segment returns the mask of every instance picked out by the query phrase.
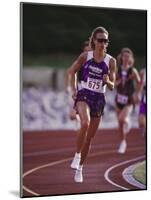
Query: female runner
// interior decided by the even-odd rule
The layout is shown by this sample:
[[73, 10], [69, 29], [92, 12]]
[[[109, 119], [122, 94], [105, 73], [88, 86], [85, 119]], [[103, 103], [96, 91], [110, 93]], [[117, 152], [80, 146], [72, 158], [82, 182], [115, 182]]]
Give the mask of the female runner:
[[118, 151], [119, 153], [123, 154], [126, 152], [127, 146], [126, 135], [130, 130], [130, 118], [129, 118], [133, 108], [135, 88], [134, 86], [134, 82], [135, 80], [138, 85], [140, 82], [140, 78], [137, 70], [133, 66], [134, 62], [134, 58], [133, 53], [130, 48], [123, 48], [117, 58], [118, 64], [117, 80], [116, 84], [117, 92], [115, 100], [116, 104], [116, 109], [119, 126], [120, 138], [120, 143]]
[[[109, 40], [108, 39], [108, 31], [103, 27], [98, 27], [91, 33], [90, 43], [90, 47], [93, 51], [84, 52], [79, 56], [68, 70], [68, 80], [70, 80], [70, 84], [72, 89], [72, 96], [75, 101], [75, 108], [79, 114], [80, 120], [80, 124], [81, 126], [78, 135], [77, 143], [77, 147], [75, 155], [71, 164], [71, 167], [76, 169], [74, 178], [75, 182], [79, 182], [79, 183], [83, 182], [83, 177], [82, 173], [83, 165], [89, 150], [90, 144], [96, 132], [100, 122], [103, 112], [105, 104], [105, 98], [104, 94], [106, 90], [106, 85], [112, 91], [114, 87], [115, 78], [116, 74], [116, 61], [113, 57], [106, 53], [106, 49], [108, 45]], [[75, 75], [79, 70], [82, 70], [82, 77], [80, 82], [81, 88], [77, 90], [76, 80]]]

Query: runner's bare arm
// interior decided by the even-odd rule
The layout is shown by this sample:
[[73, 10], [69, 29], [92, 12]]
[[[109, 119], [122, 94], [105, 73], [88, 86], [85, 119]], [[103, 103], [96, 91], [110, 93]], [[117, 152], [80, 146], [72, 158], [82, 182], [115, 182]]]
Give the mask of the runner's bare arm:
[[141, 99], [141, 90], [140, 92], [141, 86], [141, 79], [139, 74], [136, 68], [133, 67], [132, 70], [133, 68], [132, 76], [133, 80], [137, 81], [136, 82], [135, 91], [133, 95], [133, 102], [136, 104], [138, 104]]
[[145, 73], [144, 69], [142, 69], [139, 74], [140, 75], [140, 79], [139, 90], [140, 94], [142, 92], [144, 85], [144, 73]]
[[119, 85], [120, 84], [121, 80], [120, 76], [118, 72], [118, 68], [116, 71], [116, 76], [115, 87]]
[[135, 93], [138, 95], [140, 92], [142, 86], [141, 83], [141, 78], [136, 68], [133, 68], [133, 73], [132, 74], [133, 78], [136, 82], [136, 86]]
[[109, 64], [109, 71], [110, 69], [109, 75], [105, 74], [103, 77], [104, 82], [105, 82], [110, 90], [113, 90], [115, 86], [116, 76], [116, 59], [115, 58], [111, 58]]
[[140, 84], [141, 83], [141, 79], [139, 74], [136, 68], [133, 68], [133, 76], [137, 84]]
[[67, 84], [69, 88], [71, 88], [72, 91], [76, 91], [77, 85], [77, 76], [76, 72], [78, 72], [78, 71], [84, 63], [86, 60], [87, 52], [84, 52], [80, 54], [80, 55], [71, 66], [67, 71]]
[[133, 97], [135, 103], [139, 103], [139, 102], [141, 99], [141, 93], [143, 89], [143, 72], [142, 70], [139, 74], [138, 72], [135, 67], [134, 69], [133, 67], [133, 76], [136, 81], [137, 85], [136, 84], [136, 89], [134, 94]]

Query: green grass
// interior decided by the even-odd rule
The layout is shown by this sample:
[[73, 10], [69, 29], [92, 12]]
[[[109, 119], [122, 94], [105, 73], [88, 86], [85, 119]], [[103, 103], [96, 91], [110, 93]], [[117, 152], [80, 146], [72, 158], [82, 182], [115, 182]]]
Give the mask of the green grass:
[[138, 181], [143, 184], [146, 185], [146, 162], [145, 161], [143, 162], [135, 169], [133, 173], [133, 177]]

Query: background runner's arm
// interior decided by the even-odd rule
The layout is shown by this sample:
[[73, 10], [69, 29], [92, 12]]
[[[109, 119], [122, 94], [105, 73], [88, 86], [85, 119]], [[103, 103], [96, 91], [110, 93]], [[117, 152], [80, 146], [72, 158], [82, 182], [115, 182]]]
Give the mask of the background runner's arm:
[[143, 80], [144, 74], [142, 69], [139, 75], [137, 71], [134, 67], [134, 71], [133, 72], [135, 77], [136, 83], [137, 81], [136, 92], [134, 94], [134, 101], [135, 103], [139, 103], [139, 102], [141, 99], [141, 93], [143, 89], [144, 83], [143, 85]]
[[121, 83], [121, 79], [117, 69], [116, 73], [116, 77], [115, 86], [117, 86]]
[[138, 85], [137, 88], [138, 93], [141, 93], [143, 89], [144, 85], [144, 70], [141, 70], [139, 74], [140, 76], [140, 80], [139, 84], [136, 85]]
[[109, 68], [110, 72], [109, 73], [109, 77], [106, 73], [103, 77], [103, 80], [107, 85], [110, 90], [113, 90], [115, 85], [116, 77], [116, 60], [113, 58], [110, 59]]
[[133, 75], [135, 80], [138, 85], [141, 83], [141, 79], [139, 74], [136, 68], [133, 68]]
[[137, 95], [140, 91], [141, 83], [141, 79], [139, 74], [136, 68], [133, 68], [133, 78], [136, 82], [136, 89], [135, 90]]

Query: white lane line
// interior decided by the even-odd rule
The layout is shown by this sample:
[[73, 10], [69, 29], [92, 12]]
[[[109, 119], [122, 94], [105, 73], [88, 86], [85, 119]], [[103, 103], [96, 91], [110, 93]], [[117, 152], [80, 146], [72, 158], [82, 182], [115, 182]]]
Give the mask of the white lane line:
[[[71, 157], [57, 161], [52, 162], [50, 163], [46, 163], [48, 164], [38, 166], [29, 170], [24, 173], [22, 177], [25, 178], [25, 176], [26, 176], [33, 173], [34, 172], [39, 170], [43, 168], [49, 167], [63, 163], [69, 161], [73, 159], [73, 157]], [[111, 150], [107, 151], [98, 151], [100, 152], [90, 154], [89, 157], [93, 157], [99, 155], [106, 155], [111, 153], [114, 154], [112, 153], [117, 153], [117, 151], [115, 150]], [[42, 194], [37, 193], [34, 191], [30, 189], [24, 185], [23, 184], [23, 189], [29, 193], [32, 193], [30, 194], [35, 195], [36, 193], [36, 197], [38, 194], [38, 196]], [[139, 147], [135, 148], [129, 148], [129, 151], [134, 151], [144, 149], [143, 147]]]
[[[26, 153], [22, 156], [27, 157], [38, 156], [39, 157], [41, 155], [48, 155], [53, 154], [54, 156], [54, 153], [60, 153], [60, 151], [65, 151], [63, 152], [68, 151], [73, 151], [74, 153], [75, 147], [65, 147], [67, 148], [58, 149], [52, 150], [54, 149], [43, 151], [39, 151]], [[102, 145], [101, 148], [100, 148], [100, 144], [98, 145], [93, 146], [93, 149], [101, 149], [103, 150], [105, 148], [110, 148], [113, 146], [109, 144], [110, 145]]]
[[35, 192], [31, 190], [25, 186], [23, 184], [23, 189], [27, 192], [35, 196], [40, 196], [40, 194]]
[[121, 189], [126, 190], [130, 190], [130, 188], [125, 187], [116, 183], [110, 179], [109, 175], [112, 170], [123, 165], [127, 164], [131, 162], [137, 161], [145, 157], [144, 155], [142, 156], [136, 157], [136, 158], [124, 161], [116, 164], [108, 168], [105, 172], [104, 177], [106, 181], [115, 186]]
[[[23, 157], [37, 157], [35, 156], [39, 157], [41, 155], [49, 155], [53, 154], [54, 156], [54, 153], [60, 153], [60, 151], [65, 151], [63, 152], [68, 151], [73, 151], [74, 153], [75, 147], [64, 147], [66, 148], [57, 149], [53, 149], [49, 150], [39, 151], [24, 153]], [[101, 149], [100, 146], [100, 144], [95, 145], [93, 146], [92, 144], [92, 147], [95, 151], [96, 149], [103, 150], [104, 148], [108, 149], [112, 149], [110, 148], [114, 146], [111, 144], [105, 144], [101, 145]], [[138, 147], [140, 146], [135, 146]]]
[[[29, 170], [23, 174], [23, 178], [28, 175], [40, 169], [53, 166], [67, 161], [71, 160], [71, 158], [66, 158], [68, 159], [65, 159], [58, 161], [53, 162], [43, 165], [36, 167], [30, 170]], [[40, 194], [35, 192], [32, 190], [28, 188], [24, 185], [23, 184], [23, 189], [29, 193], [30, 193], [35, 196], [40, 196]]]
[[128, 183], [137, 187], [141, 189], [145, 189], [146, 187], [147, 186], [143, 184], [138, 181], [133, 177], [133, 174], [134, 170], [142, 163], [138, 162], [140, 163], [136, 163], [132, 165], [131, 165], [124, 170], [122, 174], [122, 175], [126, 182], [128, 182]]
[[44, 168], [49, 167], [63, 163], [72, 159], [72, 157], [65, 159], [53, 162], [43, 165], [36, 167], [30, 170], [29, 170], [23, 174], [23, 178], [28, 175], [40, 169]]

